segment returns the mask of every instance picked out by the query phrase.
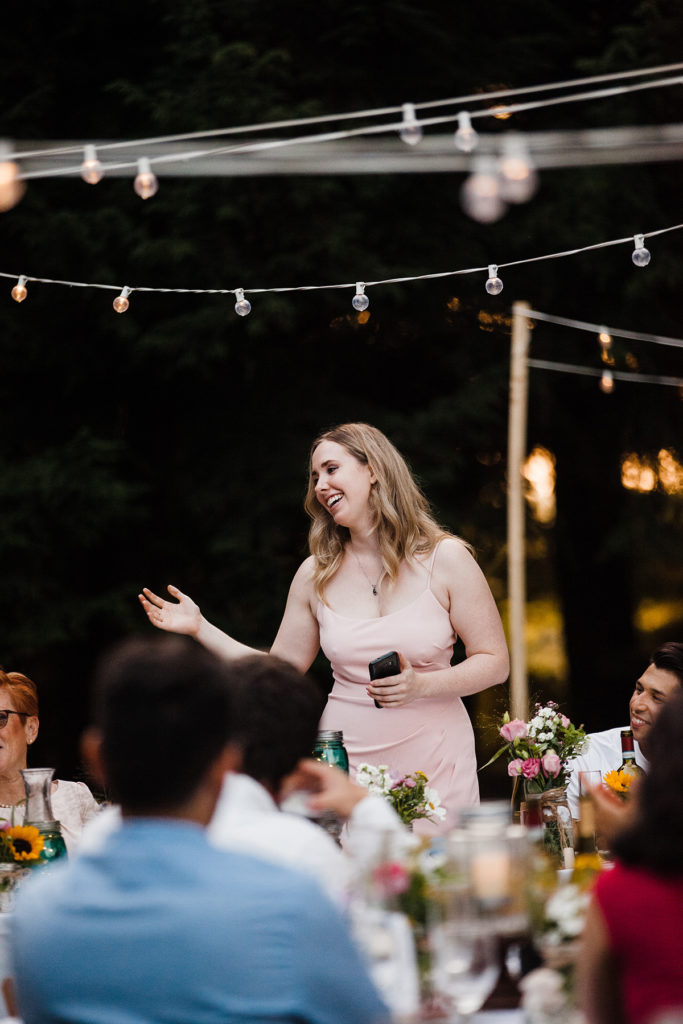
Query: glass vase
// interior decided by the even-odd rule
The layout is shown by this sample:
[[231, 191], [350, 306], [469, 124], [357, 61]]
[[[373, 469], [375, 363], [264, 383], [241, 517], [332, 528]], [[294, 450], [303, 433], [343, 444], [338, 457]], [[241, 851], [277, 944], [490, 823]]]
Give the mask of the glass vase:
[[33, 768], [21, 770], [26, 792], [26, 811], [24, 824], [36, 827], [43, 839], [43, 847], [39, 859], [34, 866], [43, 866], [66, 856], [66, 848], [59, 821], [55, 820], [51, 802], [51, 790], [54, 768]]
[[533, 791], [526, 793], [527, 798], [537, 802], [543, 833], [545, 850], [559, 868], [572, 867], [574, 858], [574, 838], [572, 818], [565, 787], [559, 786], [541, 792]]

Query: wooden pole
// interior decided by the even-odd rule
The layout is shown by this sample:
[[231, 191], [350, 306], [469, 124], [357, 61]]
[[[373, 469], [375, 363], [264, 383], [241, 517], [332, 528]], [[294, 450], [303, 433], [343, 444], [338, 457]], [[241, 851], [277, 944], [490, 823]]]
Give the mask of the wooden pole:
[[528, 355], [530, 336], [529, 324], [525, 312], [530, 308], [527, 302], [513, 303], [508, 432], [507, 485], [507, 523], [509, 642], [511, 666], [510, 679], [510, 699], [512, 716], [526, 720], [528, 713], [528, 690], [525, 627], [526, 595], [525, 556], [525, 513], [523, 481], [523, 468], [526, 456], [528, 385]]

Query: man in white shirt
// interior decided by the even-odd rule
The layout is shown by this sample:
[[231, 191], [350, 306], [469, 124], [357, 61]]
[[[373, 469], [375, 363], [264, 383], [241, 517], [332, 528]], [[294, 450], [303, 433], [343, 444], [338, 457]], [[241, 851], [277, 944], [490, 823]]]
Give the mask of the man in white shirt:
[[630, 722], [628, 726], [623, 726], [588, 735], [589, 742], [585, 752], [572, 760], [570, 766], [572, 773], [567, 789], [567, 794], [572, 814], [576, 820], [579, 816], [579, 772], [597, 770], [604, 776], [609, 771], [620, 767], [622, 761], [621, 730], [630, 726], [633, 733], [636, 763], [646, 771], [651, 754], [648, 740], [651, 728], [660, 712], [672, 695], [683, 689], [683, 643], [667, 642], [655, 650], [651, 656], [648, 666], [637, 681], [629, 703]]
[[294, 788], [307, 792], [302, 805], [311, 818], [331, 810], [347, 823], [350, 834], [368, 829], [401, 835], [406, 831], [392, 808], [382, 797], [372, 795], [351, 780], [340, 770], [312, 760], [305, 760], [313, 749], [324, 699], [315, 684], [288, 663], [271, 656], [251, 656], [239, 662], [236, 708], [243, 754], [241, 772], [227, 774], [209, 829], [209, 841], [223, 849], [240, 850], [312, 874], [335, 901], [345, 903], [351, 880], [352, 864], [331, 836], [304, 815], [279, 809]]

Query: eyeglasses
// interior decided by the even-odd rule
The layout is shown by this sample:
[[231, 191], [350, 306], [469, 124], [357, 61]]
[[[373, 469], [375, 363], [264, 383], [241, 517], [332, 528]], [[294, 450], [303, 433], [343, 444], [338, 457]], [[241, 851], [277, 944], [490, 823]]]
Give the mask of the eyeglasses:
[[26, 717], [28, 713], [14, 711], [9, 709], [0, 709], [0, 730], [5, 728], [7, 724], [9, 719], [9, 715], [14, 714], [19, 716]]

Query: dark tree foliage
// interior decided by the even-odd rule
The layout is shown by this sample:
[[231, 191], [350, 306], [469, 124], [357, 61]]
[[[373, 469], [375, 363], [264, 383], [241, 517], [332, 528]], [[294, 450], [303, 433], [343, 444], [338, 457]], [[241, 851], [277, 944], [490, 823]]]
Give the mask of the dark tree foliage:
[[[77, 771], [76, 739], [87, 717], [88, 684], [94, 660], [111, 640], [148, 626], [135, 601], [140, 587], [175, 583], [196, 597], [209, 617], [248, 643], [266, 647], [276, 631], [290, 578], [305, 552], [307, 522], [301, 509], [310, 440], [318, 431], [343, 420], [365, 419], [386, 430], [412, 463], [442, 522], [474, 543], [498, 598], [505, 597], [505, 471], [510, 303], [516, 297], [563, 316], [678, 336], [680, 240], [674, 233], [657, 239], [648, 271], [633, 268], [628, 246], [507, 270], [500, 298], [485, 296], [482, 274], [373, 290], [369, 318], [361, 322], [342, 291], [256, 295], [249, 318], [235, 317], [231, 297], [134, 294], [125, 316], [111, 311], [113, 292], [32, 284], [22, 306], [0, 297], [0, 468], [1, 664], [33, 674], [42, 690], [45, 724], [39, 755], [63, 774]], [[560, 5], [549, 0], [431, 5], [395, 0], [365, 4], [304, 0], [293, 7], [268, 0], [153, 0], [98, 6], [74, 1], [67, 12], [41, 0], [0, 38], [1, 136], [17, 140], [116, 139], [178, 133], [420, 101], [675, 61], [683, 17], [671, 1]], [[163, 178], [156, 197], [143, 204], [124, 178], [106, 178], [94, 189], [75, 177], [33, 182], [19, 206], [2, 216], [0, 271], [76, 281], [187, 288], [273, 287], [377, 279], [520, 260], [679, 222], [677, 165], [654, 164], [545, 172], [536, 199], [488, 227], [467, 219], [458, 202], [459, 180], [450, 175], [202, 179]], [[680, 499], [628, 494], [619, 483], [621, 454], [681, 446], [681, 401], [674, 389], [623, 385], [607, 400], [591, 380], [538, 373], [531, 376], [529, 446], [540, 442], [557, 455], [557, 526], [552, 532], [530, 522], [530, 547], [540, 542], [548, 555], [529, 564], [531, 596], [556, 586], [564, 609], [572, 711], [593, 728], [621, 719], [633, 675], [648, 652], [633, 625], [637, 599], [680, 593]], [[670, 90], [519, 115], [521, 130], [677, 121], [679, 92]], [[558, 327], [537, 326], [533, 355], [599, 366], [594, 340]], [[642, 372], [681, 374], [677, 350], [617, 344], [619, 366], [632, 354]]]

